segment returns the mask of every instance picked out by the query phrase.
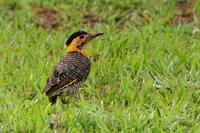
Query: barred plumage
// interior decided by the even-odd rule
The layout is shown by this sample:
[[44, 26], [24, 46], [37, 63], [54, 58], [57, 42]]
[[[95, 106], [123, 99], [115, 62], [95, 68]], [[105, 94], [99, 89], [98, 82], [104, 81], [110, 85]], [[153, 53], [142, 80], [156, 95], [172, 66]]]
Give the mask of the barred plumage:
[[87, 57], [87, 54], [83, 48], [88, 42], [97, 37], [103, 34], [103, 33], [90, 34], [84, 31], [79, 31], [74, 33], [68, 38], [68, 39], [66, 43], [68, 53], [62, 58], [60, 60], [49, 77], [47, 81], [46, 85], [44, 89], [44, 93], [49, 97], [49, 100], [53, 105], [56, 101], [57, 97], [63, 94], [63, 93], [67, 93], [70, 95], [74, 95], [76, 94], [81, 83], [86, 80], [89, 74], [91, 65], [90, 61]]
[[69, 94], [70, 95], [74, 95], [76, 94], [81, 83], [86, 80], [89, 74], [91, 64], [89, 59], [78, 52], [69, 52], [62, 58], [60, 60], [56, 66], [55, 67], [52, 74], [49, 77], [47, 81], [46, 85], [44, 89], [45, 94], [48, 96], [51, 103], [55, 103], [56, 101], [57, 96], [59, 96], [63, 93], [65, 92]]

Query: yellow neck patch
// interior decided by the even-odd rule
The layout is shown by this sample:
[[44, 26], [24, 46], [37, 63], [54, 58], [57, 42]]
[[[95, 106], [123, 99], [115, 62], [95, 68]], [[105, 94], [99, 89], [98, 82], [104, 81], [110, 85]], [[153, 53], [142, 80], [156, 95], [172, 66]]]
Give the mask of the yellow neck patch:
[[85, 56], [87, 56], [87, 54], [84, 50], [78, 49], [76, 45], [72, 43], [73, 44], [70, 44], [67, 48], [67, 52], [75, 52], [76, 51], [84, 55]]

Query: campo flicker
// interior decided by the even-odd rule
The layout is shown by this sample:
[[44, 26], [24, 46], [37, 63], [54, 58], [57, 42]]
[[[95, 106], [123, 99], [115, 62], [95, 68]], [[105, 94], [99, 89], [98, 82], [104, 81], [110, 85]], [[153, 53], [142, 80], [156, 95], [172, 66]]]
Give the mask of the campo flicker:
[[87, 78], [90, 72], [90, 69], [91, 63], [84, 49], [83, 48], [88, 42], [97, 37], [103, 34], [104, 33], [90, 34], [84, 31], [79, 31], [74, 33], [69, 37], [69, 38], [66, 43], [67, 47], [67, 54], [59, 60], [59, 62], [55, 65], [53, 70], [47, 80], [46, 85], [44, 89], [44, 93], [48, 96], [50, 102], [53, 104], [56, 102], [57, 97], [62, 95], [66, 93], [72, 96], [75, 96], [80, 86]]

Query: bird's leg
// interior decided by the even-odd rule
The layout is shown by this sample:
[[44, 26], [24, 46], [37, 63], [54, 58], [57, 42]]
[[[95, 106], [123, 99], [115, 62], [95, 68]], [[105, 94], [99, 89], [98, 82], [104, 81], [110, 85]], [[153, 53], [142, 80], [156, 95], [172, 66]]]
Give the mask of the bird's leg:
[[61, 102], [64, 104], [67, 104], [69, 101], [68, 97], [66, 101], [66, 95], [64, 93], [60, 95]]
[[52, 105], [56, 103], [57, 97], [58, 96], [51, 96], [53, 97], [49, 97], [49, 101], [50, 101]]
[[64, 96], [61, 96], [61, 101], [63, 104], [67, 104], [67, 103]]

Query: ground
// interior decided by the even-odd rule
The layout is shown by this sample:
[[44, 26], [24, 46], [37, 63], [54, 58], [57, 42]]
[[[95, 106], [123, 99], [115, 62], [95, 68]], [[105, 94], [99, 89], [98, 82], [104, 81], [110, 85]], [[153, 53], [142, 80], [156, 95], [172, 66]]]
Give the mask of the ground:
[[[99, 1], [95, 0], [51, 0], [47, 1], [37, 0], [0, 0], [0, 116], [0, 132], [82, 132], [189, 132], [196, 133], [200, 132], [200, 28], [200, 0], [179, 1], [173, 0], [103, 0]], [[91, 33], [102, 32], [105, 34], [89, 43], [85, 48], [92, 62], [91, 72], [88, 79], [81, 87], [78, 94], [75, 98], [66, 97], [67, 104], [62, 104], [60, 98], [55, 106], [51, 106], [47, 98], [42, 92], [48, 76], [50, 73], [54, 64], [66, 53], [65, 43], [70, 34], [79, 30], [84, 30]]]

